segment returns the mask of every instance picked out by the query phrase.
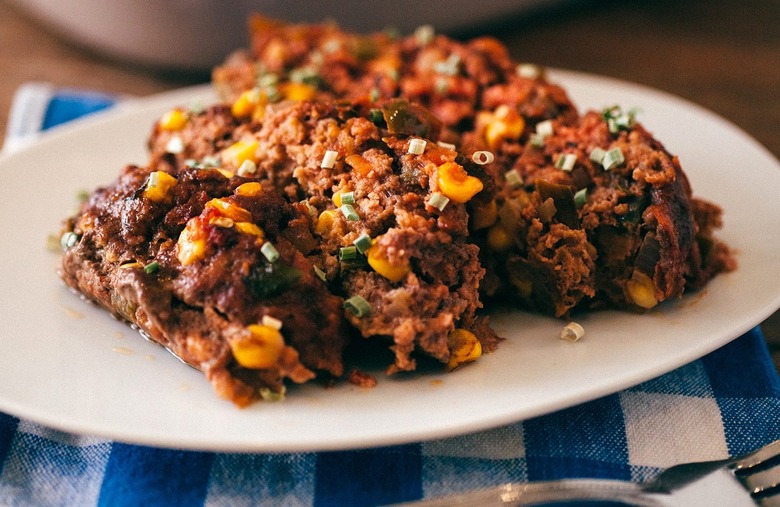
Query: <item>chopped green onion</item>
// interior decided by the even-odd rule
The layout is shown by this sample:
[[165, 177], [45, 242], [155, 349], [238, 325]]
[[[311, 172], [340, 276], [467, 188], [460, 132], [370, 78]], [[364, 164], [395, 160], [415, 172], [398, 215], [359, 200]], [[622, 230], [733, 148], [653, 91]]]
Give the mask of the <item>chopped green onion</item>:
[[560, 338], [567, 341], [571, 342], [575, 342], [582, 338], [585, 334], [584, 328], [579, 324], [575, 322], [571, 322], [564, 326], [560, 333]]
[[609, 170], [622, 164], [625, 160], [624, 156], [620, 148], [614, 148], [608, 151], [607, 151], [602, 162], [602, 164], [605, 170]]
[[354, 204], [355, 202], [355, 198], [354, 193], [355, 192], [351, 191], [350, 192], [346, 192], [342, 194], [341, 195], [341, 200], [342, 204]]
[[345, 218], [349, 221], [355, 221], [359, 220], [359, 215], [351, 204], [343, 204], [340, 208]]
[[596, 147], [591, 151], [589, 156], [590, 160], [598, 164], [602, 164], [605, 154], [606, 156], [606, 151], [599, 147]]
[[323, 282], [327, 282], [327, 276], [325, 272], [322, 269], [315, 265], [313, 265], [313, 269], [315, 273]]
[[264, 315], [261, 320], [261, 325], [267, 326], [273, 328], [277, 330], [281, 329], [283, 325], [282, 321], [278, 319], [268, 315]]
[[193, 115], [198, 115], [204, 112], [205, 111], [205, 107], [202, 102], [196, 101], [194, 101], [189, 104], [187, 108], [189, 113]]
[[434, 192], [431, 196], [427, 204], [441, 211], [446, 207], [450, 200], [448, 197], [439, 192]]
[[221, 161], [219, 157], [215, 156], [205, 156], [202, 161], [202, 166], [205, 168], [217, 168], [221, 166]]
[[529, 141], [531, 145], [532, 146], [536, 148], [543, 148], [545, 144], [545, 137], [537, 133], [532, 133], [529, 137]]
[[281, 387], [281, 391], [277, 393], [266, 387], [260, 389], [259, 392], [262, 399], [267, 402], [279, 402], [284, 400], [286, 395], [286, 386], [282, 385]]
[[546, 120], [538, 123], [535, 128], [536, 133], [545, 138], [552, 135], [554, 132], [553, 124], [551, 120]]
[[321, 168], [333, 168], [337, 159], [338, 152], [333, 150], [327, 150], [324, 155], [321, 164]]
[[272, 73], [266, 73], [259, 76], [257, 80], [257, 83], [260, 88], [265, 88], [274, 86], [279, 82], [279, 78], [276, 74]]
[[380, 91], [375, 87], [374, 87], [370, 90], [369, 95], [369, 100], [373, 102], [376, 102], [380, 97]]
[[184, 163], [186, 167], [196, 169], [200, 167], [200, 162], [194, 159], [185, 159]]
[[445, 149], [451, 150], [452, 151], [456, 151], [456, 146], [455, 144], [447, 143], [442, 141], [438, 141], [440, 142], [437, 142], [437, 145]]
[[159, 174], [157, 171], [153, 171], [155, 172], [150, 173], [147, 184], [147, 188], [156, 188], [159, 184]]
[[414, 37], [419, 46], [427, 46], [435, 37], [435, 30], [432, 25], [426, 24], [427, 25], [422, 25], [416, 28], [414, 32]]
[[321, 79], [320, 75], [316, 68], [307, 66], [294, 69], [290, 71], [288, 77], [291, 82], [301, 83], [316, 87], [319, 86]]
[[79, 239], [79, 237], [76, 233], [72, 232], [65, 232], [60, 239], [60, 244], [63, 250], [66, 250], [76, 245]]
[[339, 259], [343, 261], [348, 261], [353, 260], [357, 258], [357, 246], [348, 246], [346, 247], [341, 247], [339, 250]]
[[184, 144], [181, 138], [177, 136], [175, 136], [170, 138], [170, 139], [166, 145], [166, 152], [174, 154], [178, 154], [184, 152]]
[[143, 269], [147, 274], [151, 274], [156, 272], [159, 270], [160, 266], [159, 262], [155, 260], [147, 264], [143, 267]]
[[354, 296], [344, 301], [343, 307], [358, 317], [362, 317], [367, 315], [371, 312], [371, 307], [369, 303], [363, 297], [359, 296]]
[[574, 168], [576, 161], [576, 155], [572, 154], [561, 154], [557, 159], [555, 163], [555, 167], [564, 171], [570, 171]]
[[238, 176], [245, 176], [250, 175], [255, 173], [257, 169], [256, 163], [250, 159], [246, 159], [241, 165], [238, 170]]
[[540, 77], [542, 73], [541, 69], [538, 65], [527, 63], [522, 63], [516, 66], [516, 74], [520, 77], [528, 79], [536, 79]]
[[453, 53], [445, 60], [436, 62], [432, 65], [435, 72], [448, 76], [455, 76], [458, 72], [461, 59], [458, 55]]
[[79, 191], [78, 191], [76, 195], [76, 198], [79, 203], [83, 203], [84, 202], [88, 199], [90, 195], [89, 191], [83, 189]]
[[414, 138], [409, 141], [408, 153], [413, 154], [419, 155], [424, 153], [426, 145], [427, 144], [425, 140], [416, 138]]
[[472, 157], [472, 161], [480, 165], [484, 165], [489, 164], [493, 162], [495, 157], [491, 151], [477, 151], [473, 153]]
[[353, 243], [358, 251], [362, 254], [364, 254], [370, 249], [372, 245], [372, 239], [368, 234], [364, 233], [356, 239]]
[[516, 189], [521, 187], [523, 184], [522, 178], [516, 169], [513, 169], [505, 173], [505, 179], [510, 188]]
[[436, 92], [443, 95], [447, 93], [449, 89], [449, 81], [444, 77], [437, 77], [435, 83], [435, 88]]
[[261, 248], [261, 252], [270, 263], [273, 263], [277, 261], [280, 255], [278, 251], [271, 242], [265, 242]]
[[581, 209], [587, 201], [587, 188], [583, 188], [579, 190], [574, 194], [574, 204], [577, 209]]

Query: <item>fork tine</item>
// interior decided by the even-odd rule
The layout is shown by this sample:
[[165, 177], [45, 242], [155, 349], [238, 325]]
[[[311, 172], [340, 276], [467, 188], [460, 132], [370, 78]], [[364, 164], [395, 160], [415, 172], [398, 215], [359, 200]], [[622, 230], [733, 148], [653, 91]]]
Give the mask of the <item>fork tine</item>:
[[735, 463], [734, 469], [737, 473], [751, 469], [773, 459], [780, 457], [780, 440], [777, 440], [745, 456], [738, 459]]
[[759, 496], [773, 494], [771, 490], [776, 489], [775, 493], [780, 493], [780, 464], [777, 464], [770, 468], [741, 476], [740, 479], [752, 494]]

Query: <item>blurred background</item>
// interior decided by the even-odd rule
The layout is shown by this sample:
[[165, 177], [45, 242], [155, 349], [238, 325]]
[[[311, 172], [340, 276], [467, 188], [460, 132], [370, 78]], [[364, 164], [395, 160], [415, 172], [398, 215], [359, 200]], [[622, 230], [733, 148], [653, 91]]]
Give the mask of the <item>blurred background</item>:
[[[159, 1], [45, 0], [0, 0], [0, 136], [4, 136], [14, 92], [26, 81], [45, 81], [59, 87], [70, 87], [137, 96], [141, 96], [208, 81], [210, 67], [247, 42], [246, 16], [257, 9], [265, 14], [295, 21], [337, 20], [343, 27], [365, 31], [394, 27], [407, 34], [420, 24], [432, 23], [438, 31], [460, 38], [491, 33], [507, 44], [514, 58], [547, 66], [599, 74], [644, 84], [691, 100], [735, 123], [780, 157], [780, 1], [776, 0], [666, 0], [654, 1], [620, 0], [593, 1], [577, 0], [430, 0], [408, 3], [371, 0], [332, 0], [301, 3], [306, 8], [297, 8], [292, 0], [235, 0], [230, 2], [182, 0]], [[780, 367], [780, 313], [776, 313], [762, 325], [776, 363]]]

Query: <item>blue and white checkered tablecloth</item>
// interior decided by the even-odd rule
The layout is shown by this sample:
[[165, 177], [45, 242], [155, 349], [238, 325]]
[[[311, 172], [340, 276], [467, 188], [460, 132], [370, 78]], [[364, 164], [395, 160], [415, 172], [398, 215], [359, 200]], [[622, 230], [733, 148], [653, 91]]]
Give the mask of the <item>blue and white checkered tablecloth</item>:
[[[152, 448], [60, 432], [0, 413], [0, 505], [213, 506], [267, 505], [361, 506], [406, 501], [495, 485], [509, 481], [527, 481], [573, 477], [596, 477], [637, 481], [648, 479], [676, 462], [715, 459], [746, 452], [780, 437], [780, 382], [758, 327], [715, 352], [665, 375], [613, 395], [544, 416], [487, 431], [446, 439], [388, 447], [332, 452], [253, 454], [228, 454]], [[42, 129], [112, 105], [114, 97], [35, 84], [21, 89], [11, 114], [6, 150], [31, 141]]]

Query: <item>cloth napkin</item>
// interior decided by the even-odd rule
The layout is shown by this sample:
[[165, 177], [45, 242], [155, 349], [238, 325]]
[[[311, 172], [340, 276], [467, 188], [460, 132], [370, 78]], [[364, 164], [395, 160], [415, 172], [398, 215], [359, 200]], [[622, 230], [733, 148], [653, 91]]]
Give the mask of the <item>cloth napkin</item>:
[[[576, 477], [594, 477], [638, 481], [647, 480], [677, 462], [716, 459], [746, 452], [780, 437], [780, 381], [758, 327], [711, 354], [660, 377], [615, 394], [551, 414], [486, 431], [446, 439], [386, 447], [330, 452], [251, 454], [228, 454], [147, 447], [60, 432], [10, 415], [0, 414], [0, 505], [211, 506], [274, 505], [309, 506], [366, 506], [413, 500], [501, 484], [508, 481], [529, 481]], [[111, 106], [119, 98], [89, 91], [59, 89], [51, 85], [35, 83], [20, 88], [13, 105], [5, 147], [6, 151], [33, 141], [41, 130]]]

